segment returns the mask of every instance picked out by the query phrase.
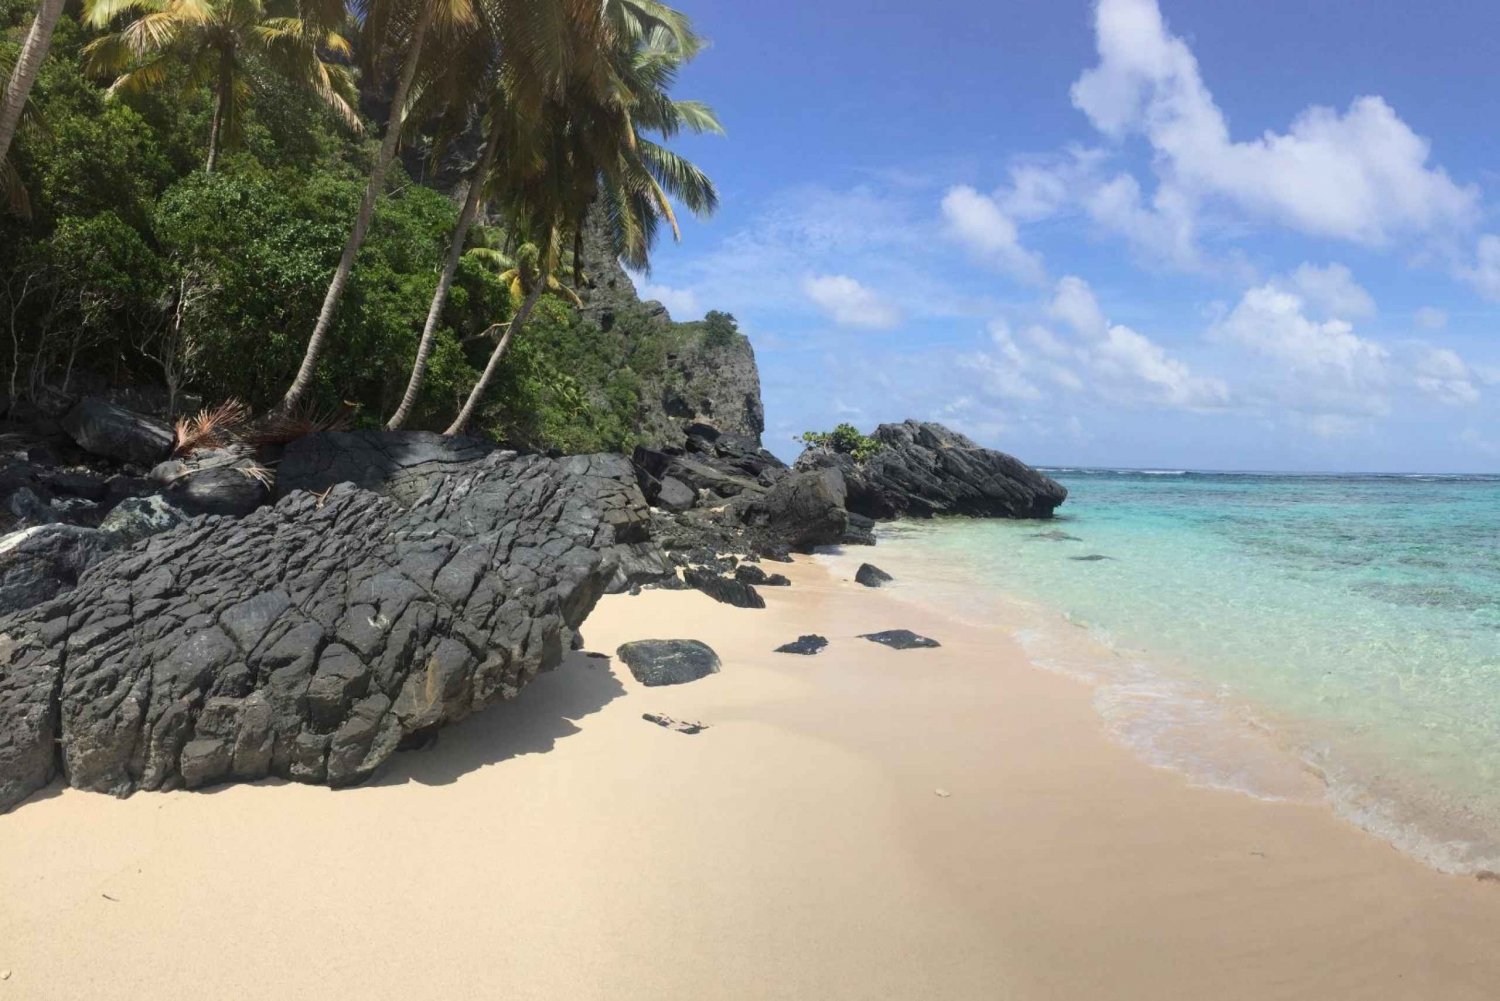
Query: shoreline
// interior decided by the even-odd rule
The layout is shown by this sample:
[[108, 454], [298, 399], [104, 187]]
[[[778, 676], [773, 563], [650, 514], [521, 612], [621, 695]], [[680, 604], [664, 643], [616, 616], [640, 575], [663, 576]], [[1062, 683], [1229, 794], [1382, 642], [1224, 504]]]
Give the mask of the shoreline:
[[[763, 588], [766, 610], [736, 610], [690, 590], [607, 596], [582, 627], [586, 650], [608, 653], [631, 638], [696, 638], [719, 651], [723, 672], [684, 686], [644, 689], [620, 663], [576, 655], [510, 702], [447, 730], [432, 750], [400, 753], [371, 784], [345, 791], [273, 782], [115, 799], [53, 787], [0, 819], [0, 900], [0, 998], [143, 997], [197, 990], [205, 996], [368, 997], [437, 996], [711, 997], [1160, 998], [1487, 998], [1499, 970], [1500, 892], [1484, 881], [1440, 874], [1342, 819], [1325, 803], [1270, 802], [1194, 785], [1110, 740], [1085, 683], [1035, 666], [1003, 626], [975, 625], [855, 584], [813, 559], [798, 558], [789, 588]], [[939, 650], [892, 651], [857, 638], [858, 633], [905, 627], [943, 642]], [[770, 652], [809, 631], [828, 636], [830, 647], [812, 658]], [[677, 734], [642, 720], [647, 711], [709, 724], [702, 734]]]

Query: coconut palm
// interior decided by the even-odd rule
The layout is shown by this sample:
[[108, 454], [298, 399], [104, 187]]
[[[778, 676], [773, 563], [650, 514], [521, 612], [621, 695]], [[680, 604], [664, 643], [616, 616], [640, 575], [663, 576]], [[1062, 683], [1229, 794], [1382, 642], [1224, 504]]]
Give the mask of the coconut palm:
[[109, 95], [138, 93], [165, 87], [191, 90], [207, 84], [215, 97], [205, 168], [211, 174], [225, 144], [238, 140], [244, 105], [262, 75], [272, 72], [308, 89], [356, 132], [362, 128], [355, 106], [355, 87], [349, 67], [332, 60], [348, 58], [352, 51], [345, 37], [311, 19], [275, 15], [264, 0], [85, 0], [84, 23], [96, 28], [120, 27], [84, 47], [86, 66], [98, 75], [114, 77]]
[[[29, 218], [31, 209], [28, 193], [13, 160], [6, 154], [0, 157], [0, 203], [14, 215]], [[17, 133], [36, 127], [39, 122], [34, 104], [28, 100], [23, 103]], [[0, 74], [8, 78], [15, 66], [0, 56]], [[6, 90], [0, 90], [0, 95], [4, 94]]]
[[[514, 158], [525, 141], [518, 133], [534, 124], [550, 91], [553, 80], [538, 74], [516, 74], [514, 61], [505, 59], [508, 27], [505, 6], [482, 3], [477, 7], [477, 30], [466, 33], [457, 43], [446, 47], [442, 60], [423, 74], [414, 105], [431, 107], [427, 115], [410, 115], [414, 120], [437, 119], [438, 150], [452, 134], [465, 131], [473, 116], [485, 120], [482, 153], [474, 169], [418, 345], [407, 388], [386, 427], [393, 429], [403, 426], [416, 404], [442, 313], [463, 254], [467, 234], [477, 213], [501, 146], [508, 145]], [[573, 84], [610, 96], [620, 90], [611, 72], [614, 51], [628, 51], [650, 33], [686, 54], [696, 53], [701, 45], [684, 15], [655, 0], [605, 0], [604, 4], [569, 3], [564, 12], [566, 33], [565, 58]], [[556, 278], [547, 279], [552, 291], [567, 291]], [[517, 309], [525, 297], [515, 296]], [[575, 250], [575, 281], [579, 266]], [[514, 274], [506, 281], [516, 283]]]
[[50, 47], [51, 37], [65, 5], [65, 0], [40, 0], [38, 10], [26, 35], [19, 55], [0, 94], [0, 173], [5, 174], [6, 193], [13, 199], [18, 197], [19, 181], [12, 175], [8, 157], [9, 151], [26, 109], [30, 92]]

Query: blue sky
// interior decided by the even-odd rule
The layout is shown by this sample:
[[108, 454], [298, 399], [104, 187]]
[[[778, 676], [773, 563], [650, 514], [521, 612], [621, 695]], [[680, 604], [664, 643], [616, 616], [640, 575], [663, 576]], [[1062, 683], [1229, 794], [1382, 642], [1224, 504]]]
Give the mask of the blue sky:
[[713, 46], [684, 73], [678, 94], [714, 104], [730, 135], [680, 143], [719, 183], [724, 205], [713, 219], [686, 223], [681, 245], [662, 244], [642, 290], [685, 320], [716, 308], [736, 314], [758, 351], [771, 449], [795, 455], [795, 434], [846, 420], [865, 428], [907, 416], [941, 420], [1031, 461], [1047, 464], [1310, 470], [1493, 471], [1500, 469], [1500, 177], [1495, 136], [1500, 104], [1490, 40], [1500, 36], [1500, 6], [1486, 2], [1226, 3], [1180, 0], [935, 0], [927, 5], [845, 0], [682, 0]]

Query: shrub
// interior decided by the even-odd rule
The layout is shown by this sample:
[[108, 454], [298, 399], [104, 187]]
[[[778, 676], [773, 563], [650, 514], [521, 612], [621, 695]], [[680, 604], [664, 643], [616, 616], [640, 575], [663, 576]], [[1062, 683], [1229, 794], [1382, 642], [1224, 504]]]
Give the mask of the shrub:
[[831, 431], [823, 432], [809, 431], [800, 436], [800, 440], [810, 446], [827, 448], [837, 453], [850, 455], [860, 462], [872, 456], [883, 447], [883, 443], [872, 437], [862, 434], [850, 423], [840, 423]]

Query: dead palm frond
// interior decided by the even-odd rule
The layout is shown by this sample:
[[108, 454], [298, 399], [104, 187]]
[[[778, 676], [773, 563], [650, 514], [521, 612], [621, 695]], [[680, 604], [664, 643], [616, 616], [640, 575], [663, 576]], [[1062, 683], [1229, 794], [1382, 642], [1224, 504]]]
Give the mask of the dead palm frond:
[[227, 447], [239, 440], [251, 416], [250, 408], [240, 401], [231, 398], [215, 407], [202, 409], [195, 416], [179, 418], [175, 423], [175, 439], [172, 456], [181, 456], [199, 449]]

